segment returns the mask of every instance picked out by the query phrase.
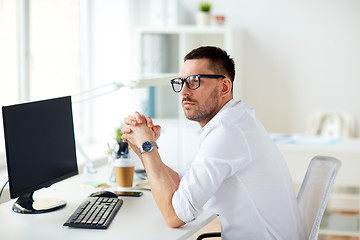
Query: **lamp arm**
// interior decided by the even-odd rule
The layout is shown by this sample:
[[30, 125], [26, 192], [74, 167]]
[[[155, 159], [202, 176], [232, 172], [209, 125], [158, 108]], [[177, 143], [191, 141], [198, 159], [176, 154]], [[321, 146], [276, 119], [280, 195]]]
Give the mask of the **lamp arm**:
[[97, 171], [94, 167], [94, 165], [91, 160], [85, 152], [80, 144], [76, 141], [76, 148], [81, 155], [82, 155], [85, 160], [85, 165], [84, 169], [85, 173], [89, 173], [92, 174], [97, 173]]
[[79, 100], [74, 102], [75, 103], [79, 103], [87, 101], [98, 97], [103, 96], [116, 91], [124, 87], [133, 87], [131, 86], [127, 86], [116, 80], [110, 83], [106, 84], [105, 84], [101, 86], [87, 90], [81, 92], [76, 94], [73, 94], [72, 97], [75, 97], [83, 95], [92, 93], [93, 92], [98, 91], [105, 88], [113, 86], [113, 89], [108, 90], [104, 92], [93, 95], [88, 96], [90, 97], [83, 98]]

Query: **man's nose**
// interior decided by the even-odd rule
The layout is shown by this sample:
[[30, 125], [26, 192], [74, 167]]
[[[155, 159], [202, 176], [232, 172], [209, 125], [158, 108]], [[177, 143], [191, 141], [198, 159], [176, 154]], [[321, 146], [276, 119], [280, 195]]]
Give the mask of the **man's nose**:
[[191, 91], [191, 89], [189, 89], [186, 83], [187, 82], [184, 82], [183, 87], [180, 93], [182, 95], [180, 96], [190, 95]]

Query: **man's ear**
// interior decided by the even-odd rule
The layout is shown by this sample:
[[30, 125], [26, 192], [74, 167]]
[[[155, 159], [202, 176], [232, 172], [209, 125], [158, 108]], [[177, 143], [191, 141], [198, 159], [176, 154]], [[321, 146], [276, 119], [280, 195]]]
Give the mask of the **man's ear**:
[[232, 87], [232, 83], [230, 79], [229, 78], [225, 78], [223, 79], [222, 80], [222, 85], [221, 96], [227, 96], [225, 95], [231, 94]]

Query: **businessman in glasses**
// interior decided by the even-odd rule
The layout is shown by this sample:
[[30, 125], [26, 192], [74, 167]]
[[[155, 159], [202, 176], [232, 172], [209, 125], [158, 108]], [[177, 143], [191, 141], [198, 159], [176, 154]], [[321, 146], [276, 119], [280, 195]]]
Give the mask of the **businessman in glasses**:
[[304, 239], [298, 207], [290, 175], [284, 159], [264, 128], [256, 118], [253, 109], [243, 101], [234, 101], [233, 96], [233, 83], [235, 75], [235, 69], [234, 62], [226, 52], [219, 48], [207, 46], [195, 49], [186, 55], [178, 77], [171, 80], [173, 91], [181, 95], [183, 109], [187, 118], [199, 123], [202, 129], [198, 151], [194, 159], [181, 172], [175, 172], [163, 163], [159, 154], [156, 142], [160, 135], [160, 126], [153, 124], [152, 119], [137, 112], [125, 119], [122, 128], [123, 134], [122, 138], [130, 144], [140, 158], [146, 170], [152, 193], [165, 220], [170, 227], [178, 227], [193, 220], [205, 209], [214, 212], [220, 216], [222, 240], [231, 239]]

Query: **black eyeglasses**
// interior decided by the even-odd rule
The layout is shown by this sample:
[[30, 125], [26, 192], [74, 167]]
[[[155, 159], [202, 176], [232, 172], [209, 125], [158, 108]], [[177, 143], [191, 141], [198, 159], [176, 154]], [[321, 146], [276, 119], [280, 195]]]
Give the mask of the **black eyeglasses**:
[[177, 93], [181, 91], [185, 82], [188, 88], [191, 89], [196, 89], [200, 87], [200, 79], [203, 78], [211, 78], [215, 79], [220, 78], [225, 78], [225, 76], [221, 75], [201, 74], [197, 74], [195, 75], [191, 75], [185, 78], [175, 78], [171, 80], [171, 84], [174, 91], [175, 92]]

